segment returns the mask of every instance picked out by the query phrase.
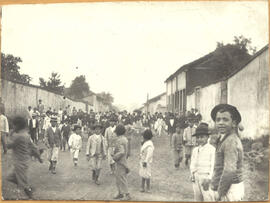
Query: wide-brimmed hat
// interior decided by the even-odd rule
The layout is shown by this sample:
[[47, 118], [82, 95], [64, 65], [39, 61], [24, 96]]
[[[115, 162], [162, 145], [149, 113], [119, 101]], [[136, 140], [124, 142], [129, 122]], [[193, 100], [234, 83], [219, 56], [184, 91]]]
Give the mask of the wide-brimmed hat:
[[206, 123], [201, 123], [196, 129], [195, 135], [194, 133], [192, 136], [206, 135], [209, 135], [210, 133], [208, 128], [208, 124]]
[[74, 131], [76, 131], [79, 127], [80, 129], [83, 128], [79, 125], [74, 125], [73, 130]]
[[211, 117], [213, 121], [215, 121], [217, 112], [221, 110], [222, 108], [225, 111], [227, 111], [231, 113], [233, 120], [237, 120], [236, 121], [238, 125], [241, 121], [241, 116], [239, 112], [236, 107], [229, 104], [218, 104], [220, 105], [216, 105], [212, 110], [211, 113]]
[[50, 122], [57, 122], [57, 117], [53, 116], [50, 118]]

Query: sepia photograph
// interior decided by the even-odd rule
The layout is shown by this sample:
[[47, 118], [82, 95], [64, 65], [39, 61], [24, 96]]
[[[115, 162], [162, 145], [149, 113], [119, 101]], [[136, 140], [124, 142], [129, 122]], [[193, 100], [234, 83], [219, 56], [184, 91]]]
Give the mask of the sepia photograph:
[[121, 2], [98, 2], [1, 5], [1, 76], [0, 107], [1, 157], [1, 182], [2, 200], [90, 200], [113, 201], [204, 202], [267, 201], [269, 188], [269, 36], [268, 1], [125, 1]]

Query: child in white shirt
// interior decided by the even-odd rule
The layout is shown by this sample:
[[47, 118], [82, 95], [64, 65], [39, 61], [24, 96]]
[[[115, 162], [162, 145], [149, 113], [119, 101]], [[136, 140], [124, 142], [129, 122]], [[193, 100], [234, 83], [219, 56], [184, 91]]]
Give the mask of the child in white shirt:
[[74, 166], [76, 167], [78, 163], [79, 153], [82, 147], [82, 139], [80, 135], [81, 130], [81, 126], [77, 125], [75, 125], [73, 131], [76, 133], [71, 134], [71, 135], [68, 141], [68, 144], [70, 148], [71, 156], [73, 160]]
[[[153, 159], [154, 146], [152, 140], [151, 140], [153, 136], [151, 131], [152, 130], [148, 129], [144, 131], [143, 136], [143, 141], [140, 153], [140, 167], [139, 174], [142, 178], [141, 192], [150, 192], [150, 185], [151, 171], [151, 167]], [[145, 191], [145, 182], [147, 187]]]
[[210, 184], [214, 169], [215, 155], [215, 147], [212, 145], [208, 143], [209, 133], [208, 129], [208, 125], [205, 123], [201, 123], [196, 130], [196, 133], [191, 136], [196, 136], [196, 141], [198, 142], [199, 146], [195, 147], [192, 152], [191, 163], [190, 165], [191, 177], [193, 184], [194, 196], [194, 200], [197, 201], [215, 201], [213, 192], [209, 188], [209, 184]]

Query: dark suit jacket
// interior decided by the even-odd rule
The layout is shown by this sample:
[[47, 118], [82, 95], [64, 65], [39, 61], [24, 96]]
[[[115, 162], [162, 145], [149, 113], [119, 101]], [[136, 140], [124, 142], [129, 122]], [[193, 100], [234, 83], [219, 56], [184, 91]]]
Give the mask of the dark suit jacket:
[[34, 120], [36, 120], [36, 125], [34, 129], [33, 126], [33, 121], [34, 119], [31, 119], [29, 123], [29, 129], [30, 133], [32, 133], [36, 132], [37, 128], [38, 130], [39, 124], [39, 123], [37, 119]]
[[167, 122], [168, 128], [168, 133], [172, 134], [176, 132], [176, 123], [177, 121], [174, 117], [174, 121], [173, 125], [171, 125], [170, 120], [169, 118]]
[[52, 127], [49, 127], [46, 132], [46, 136], [45, 134], [46, 140], [46, 145], [52, 148], [55, 144], [56, 147], [59, 147], [60, 145], [61, 137], [61, 133], [59, 128], [57, 127], [56, 126], [56, 130], [54, 134]]

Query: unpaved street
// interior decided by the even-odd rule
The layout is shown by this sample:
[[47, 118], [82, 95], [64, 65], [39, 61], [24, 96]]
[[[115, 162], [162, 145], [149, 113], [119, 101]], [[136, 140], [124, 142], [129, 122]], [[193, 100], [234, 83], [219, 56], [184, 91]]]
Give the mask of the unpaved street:
[[[53, 175], [48, 170], [48, 163], [46, 159], [46, 151], [43, 155], [45, 160], [43, 164], [33, 160], [29, 172], [29, 178], [30, 182], [34, 188], [34, 198], [40, 200], [112, 200], [116, 192], [115, 181], [114, 176], [109, 174], [107, 162], [103, 160], [103, 167], [100, 179], [102, 185], [96, 186], [91, 179], [91, 172], [89, 168], [89, 164], [86, 160], [85, 155], [85, 148], [86, 138], [83, 139], [83, 149], [80, 155], [79, 166], [76, 168], [73, 166], [69, 152], [60, 152], [59, 158], [60, 160], [57, 166], [57, 174]], [[133, 201], [193, 201], [193, 192], [191, 183], [189, 180], [189, 171], [186, 167], [181, 166], [180, 170], [175, 170], [173, 162], [172, 153], [169, 149], [168, 137], [164, 136], [159, 138], [155, 137], [153, 139], [155, 147], [152, 177], [151, 183], [152, 187], [152, 194], [139, 193], [140, 187], [140, 178], [138, 172], [139, 168], [138, 166], [140, 143], [140, 139], [139, 135], [134, 135], [132, 141], [131, 157], [129, 159], [129, 164], [131, 171], [128, 177], [130, 192]], [[11, 162], [6, 160], [11, 157], [11, 152], [8, 152], [8, 155], [2, 158], [3, 180], [2, 185], [4, 185], [2, 195], [4, 199], [26, 199], [24, 192], [20, 191], [15, 185], [6, 181], [5, 179], [11, 169]], [[257, 184], [256, 181], [247, 179], [245, 182], [246, 192], [246, 200], [264, 196], [267, 198], [267, 190], [264, 183]], [[252, 178], [255, 173], [246, 173], [246, 176]], [[254, 192], [254, 184], [259, 189]], [[250, 182], [254, 183], [251, 186]]]
[[[85, 148], [86, 138], [84, 138], [84, 146], [82, 151], [80, 154], [79, 166], [76, 168], [73, 167], [69, 152], [60, 152], [59, 158], [59, 162], [57, 166], [57, 173], [55, 176], [48, 171], [48, 163], [46, 160], [46, 153], [43, 155], [45, 160], [43, 164], [33, 160], [29, 172], [29, 179], [35, 190], [34, 195], [34, 199], [45, 200], [111, 200], [116, 193], [115, 181], [114, 176], [109, 174], [107, 162], [103, 160], [103, 167], [101, 177], [100, 176], [101, 185], [98, 186], [93, 183], [91, 179], [91, 172], [89, 168], [89, 164], [86, 160], [85, 155]], [[131, 171], [128, 177], [130, 192], [133, 201], [147, 201], [167, 201], [192, 200], [193, 195], [191, 183], [189, 181], [189, 176], [188, 169], [180, 167], [182, 168], [178, 171], [174, 170], [171, 151], [168, 151], [169, 147], [167, 137], [154, 138], [155, 150], [153, 167], [152, 190], [151, 194], [140, 193], [140, 178], [138, 172], [139, 168], [138, 166], [140, 143], [139, 137], [137, 134], [132, 140], [132, 145], [131, 156], [129, 159], [129, 164]], [[3, 172], [3, 195], [4, 199], [25, 199], [26, 197], [23, 192], [18, 189], [15, 185], [6, 181], [5, 179], [11, 168], [11, 163], [6, 159], [10, 158], [10, 151], [7, 156], [3, 158], [2, 162]]]

